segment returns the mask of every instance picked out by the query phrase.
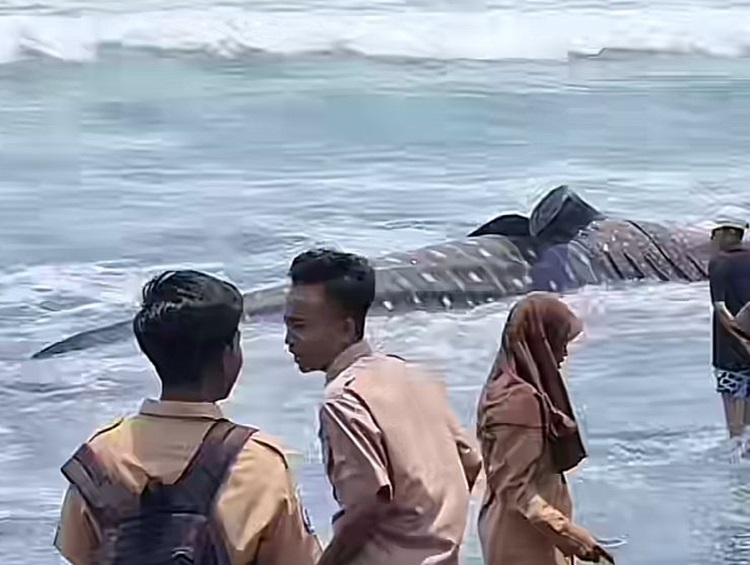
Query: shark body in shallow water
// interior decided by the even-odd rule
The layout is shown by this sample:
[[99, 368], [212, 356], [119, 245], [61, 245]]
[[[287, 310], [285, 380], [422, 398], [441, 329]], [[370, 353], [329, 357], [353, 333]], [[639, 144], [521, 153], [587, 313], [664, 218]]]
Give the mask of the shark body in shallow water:
[[[704, 229], [607, 217], [564, 185], [548, 192], [528, 217], [516, 214], [501, 215], [476, 229], [464, 239], [445, 242], [411, 251], [393, 253], [370, 260], [376, 272], [376, 297], [370, 313], [376, 316], [415, 310], [432, 311], [464, 309], [537, 290], [563, 292], [589, 285], [603, 285], [632, 280], [675, 281], [693, 282], [706, 280], [709, 257], [709, 233]], [[83, 332], [55, 343], [34, 354], [33, 358], [44, 358], [115, 342], [132, 335], [130, 319], [112, 325]], [[280, 318], [284, 304], [286, 285], [280, 284], [271, 288], [245, 293], [245, 315], [250, 318]]]

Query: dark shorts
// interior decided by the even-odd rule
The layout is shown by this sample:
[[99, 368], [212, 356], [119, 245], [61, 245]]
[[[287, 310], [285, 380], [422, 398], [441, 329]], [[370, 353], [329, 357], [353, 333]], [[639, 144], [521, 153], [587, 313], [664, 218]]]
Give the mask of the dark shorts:
[[750, 369], [741, 371], [730, 371], [722, 369], [714, 368], [714, 373], [716, 380], [716, 391], [721, 394], [727, 394], [734, 398], [742, 398], [750, 401]]

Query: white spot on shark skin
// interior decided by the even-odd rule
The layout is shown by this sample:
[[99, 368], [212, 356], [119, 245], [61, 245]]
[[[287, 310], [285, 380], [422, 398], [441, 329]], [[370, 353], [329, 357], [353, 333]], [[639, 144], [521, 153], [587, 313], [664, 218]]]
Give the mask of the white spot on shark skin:
[[429, 253], [434, 257], [439, 259], [443, 259], [447, 258], [447, 255], [437, 250], [429, 250]]
[[522, 277], [522, 280], [524, 284], [525, 285], [529, 285], [532, 283], [532, 279], [530, 275], [527, 274]]
[[431, 283], [435, 283], [438, 281], [437, 280], [431, 273], [427, 272], [422, 272], [424, 273], [420, 273], [421, 277], [426, 281]]
[[552, 291], [556, 291], [558, 290], [558, 286], [556, 282], [554, 281], [550, 281], [550, 288]]
[[446, 295], [447, 296], [443, 296], [441, 300], [442, 303], [445, 307], [447, 309], [451, 308], [452, 304], [452, 302], [450, 298]]
[[412, 298], [413, 298], [414, 305], [415, 304], [422, 304], [422, 301], [419, 296], [415, 293]]
[[384, 300], [382, 303], [382, 304], [388, 311], [392, 311], [394, 307], [392, 302], [388, 301], [389, 300]]
[[523, 281], [517, 278], [513, 278], [511, 282], [511, 283], [515, 288], [520, 290], [524, 288], [524, 284]]
[[486, 258], [491, 258], [492, 256], [492, 254], [485, 249], [481, 247], [478, 250], [479, 254]]
[[609, 251], [609, 247], [608, 243], [605, 242], [602, 247], [603, 251], [606, 253], [610, 252]]
[[472, 271], [468, 273], [469, 278], [474, 282], [479, 283], [483, 282], [482, 278], [481, 278], [476, 272]]
[[413, 258], [409, 260], [409, 263], [412, 265], [417, 265], [418, 263], [419, 262], [415, 259]]

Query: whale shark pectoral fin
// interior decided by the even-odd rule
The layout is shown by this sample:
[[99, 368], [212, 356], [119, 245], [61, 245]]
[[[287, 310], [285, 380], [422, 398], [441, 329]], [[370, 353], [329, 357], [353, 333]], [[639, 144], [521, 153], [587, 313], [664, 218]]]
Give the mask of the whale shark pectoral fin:
[[67, 353], [86, 349], [101, 345], [106, 345], [125, 340], [132, 335], [132, 320], [125, 320], [103, 328], [99, 328], [79, 333], [52, 344], [33, 354], [31, 359], [44, 359]]

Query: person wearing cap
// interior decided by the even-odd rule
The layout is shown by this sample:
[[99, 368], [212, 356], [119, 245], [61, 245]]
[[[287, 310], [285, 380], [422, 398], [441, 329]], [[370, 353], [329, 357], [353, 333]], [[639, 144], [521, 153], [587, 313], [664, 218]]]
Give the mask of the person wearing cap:
[[747, 222], [735, 219], [724, 219], [716, 223], [711, 233], [713, 255], [709, 263], [709, 278], [710, 292], [713, 309], [712, 348], [712, 363], [717, 384], [716, 389], [722, 396], [727, 426], [730, 438], [741, 437], [745, 428], [750, 422], [750, 361], [744, 353], [740, 344], [731, 331], [736, 316], [744, 305], [750, 301], [750, 249], [742, 243], [748, 226]]

